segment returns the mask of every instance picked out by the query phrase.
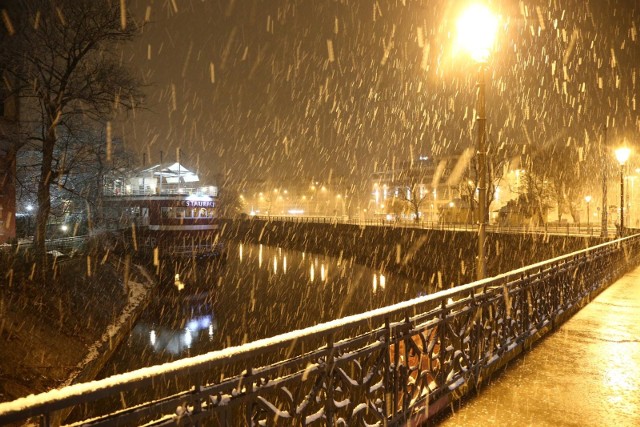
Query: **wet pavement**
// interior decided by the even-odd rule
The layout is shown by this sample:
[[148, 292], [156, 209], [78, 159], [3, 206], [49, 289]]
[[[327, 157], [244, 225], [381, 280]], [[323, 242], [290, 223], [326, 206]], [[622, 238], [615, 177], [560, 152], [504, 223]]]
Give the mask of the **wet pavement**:
[[437, 425], [449, 426], [640, 426], [640, 266], [615, 283], [524, 356], [513, 362], [506, 370], [478, 395], [471, 398], [452, 415]]

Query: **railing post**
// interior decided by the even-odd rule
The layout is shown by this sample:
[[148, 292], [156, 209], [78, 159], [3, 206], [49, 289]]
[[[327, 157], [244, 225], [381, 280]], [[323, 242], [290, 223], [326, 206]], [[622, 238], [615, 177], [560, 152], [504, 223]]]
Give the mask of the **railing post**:
[[391, 394], [392, 387], [390, 375], [391, 365], [390, 354], [389, 354], [391, 347], [391, 331], [389, 318], [385, 317], [384, 323], [385, 333], [385, 341], [386, 347], [384, 359], [385, 366], [384, 367], [384, 405], [383, 409], [384, 425], [386, 426], [389, 415], [392, 411], [392, 402], [393, 400]]
[[47, 413], [44, 413], [40, 418], [40, 427], [49, 427], [51, 424], [51, 419], [50, 421], [51, 415], [48, 411]]
[[[251, 418], [252, 409], [253, 403], [254, 405], [253, 399], [249, 398], [247, 402], [245, 408], [245, 413], [246, 425], [250, 426], [253, 425]], [[246, 395], [250, 396], [253, 392], [253, 380], [250, 380], [248, 384], [246, 384]], [[252, 376], [252, 368], [248, 368], [243, 376], [246, 380], [246, 378]], [[241, 391], [241, 384], [239, 384], [238, 393], [242, 392]]]
[[392, 366], [393, 368], [392, 382], [393, 384], [393, 400], [392, 413], [394, 416], [399, 407], [399, 396], [400, 394], [399, 389], [399, 385], [400, 355], [399, 346], [397, 340], [393, 343], [394, 353], [394, 358]]
[[[410, 356], [410, 345], [409, 341], [412, 340], [412, 336], [407, 332], [411, 330], [411, 323], [410, 318], [408, 313], [405, 313], [405, 320], [406, 328], [404, 332], [404, 363], [402, 379], [402, 388], [403, 394], [402, 405], [403, 413], [406, 415], [409, 409], [410, 399], [408, 388], [410, 373], [410, 368], [409, 364]], [[418, 366], [420, 363], [420, 355], [416, 355], [418, 359]], [[405, 418], [405, 422], [407, 421]]]
[[[194, 390], [193, 393], [196, 397], [194, 400], [194, 408], [193, 413], [194, 415], [198, 414], [202, 412], [202, 400], [200, 396], [201, 391], [201, 389], [202, 391], [200, 378], [198, 377], [194, 386]], [[196, 421], [195, 426], [197, 427], [201, 425], [199, 421]]]
[[334, 425], [334, 401], [333, 378], [334, 360], [333, 362], [334, 354], [334, 335], [333, 333], [328, 336], [327, 348], [329, 349], [326, 364], [326, 393], [325, 412], [327, 425], [331, 426]]
[[482, 352], [482, 306], [476, 301], [474, 290], [470, 290], [470, 301], [473, 309], [474, 317], [471, 333], [470, 341], [471, 351], [471, 361], [474, 365], [472, 371], [474, 374], [475, 386], [477, 386], [479, 382], [479, 373], [482, 367], [481, 364], [483, 350]]
[[438, 330], [439, 350], [438, 355], [439, 369], [438, 374], [436, 380], [436, 386], [439, 390], [443, 387], [446, 381], [445, 362], [445, 351], [446, 347], [445, 344], [446, 322], [447, 312], [446, 301], [443, 299], [441, 303], [441, 307], [440, 322], [438, 326]]

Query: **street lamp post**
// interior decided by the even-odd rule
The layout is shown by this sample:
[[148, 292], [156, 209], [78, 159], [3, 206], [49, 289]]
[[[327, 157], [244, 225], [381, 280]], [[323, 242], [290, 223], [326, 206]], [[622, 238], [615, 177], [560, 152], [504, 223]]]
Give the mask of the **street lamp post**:
[[588, 196], [585, 196], [586, 207], [587, 215], [587, 233], [589, 233], [590, 225], [590, 203], [592, 198], [589, 194]]
[[28, 210], [27, 219], [27, 229], [26, 236], [27, 238], [30, 234], [31, 236], [31, 218], [33, 209], [33, 205], [29, 204], [26, 207], [27, 212]]
[[477, 105], [477, 151], [478, 175], [478, 245], [477, 280], [483, 279], [486, 275], [486, 257], [485, 248], [487, 217], [487, 192], [486, 161], [487, 157], [486, 146], [486, 120], [485, 77], [489, 52], [494, 42], [497, 29], [497, 19], [488, 8], [480, 5], [472, 5], [461, 16], [458, 22], [458, 42], [460, 47], [467, 51], [470, 55], [479, 65]]
[[[601, 155], [602, 161], [602, 203], [601, 226], [601, 237], [606, 238], [608, 237], [608, 220], [607, 197], [607, 158], [605, 155]], [[603, 136], [604, 141], [603, 142], [602, 147], [606, 147], [607, 139], [607, 127], [605, 124]]]
[[624, 167], [629, 157], [630, 153], [630, 149], [626, 147], [621, 147], [615, 151], [616, 157], [620, 165], [620, 216], [619, 233], [619, 237], [624, 237]]

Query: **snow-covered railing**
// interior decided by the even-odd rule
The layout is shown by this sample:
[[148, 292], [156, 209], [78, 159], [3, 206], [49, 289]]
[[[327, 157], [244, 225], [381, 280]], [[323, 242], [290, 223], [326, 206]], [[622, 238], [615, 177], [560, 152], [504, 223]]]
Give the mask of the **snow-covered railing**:
[[42, 425], [49, 425], [57, 412], [73, 406], [91, 409], [82, 425], [168, 425], [204, 423], [208, 425], [329, 425], [405, 425], [411, 422], [420, 423], [484, 382], [490, 374], [527, 349], [542, 336], [551, 331], [626, 271], [640, 262], [640, 235], [635, 235], [535, 264], [490, 278], [389, 306], [246, 344], [61, 389], [0, 404], [0, 425], [39, 416]]
[[[477, 232], [477, 224], [471, 223], [453, 223], [427, 220], [421, 221], [388, 219], [384, 218], [371, 218], [361, 219], [342, 216], [315, 216], [293, 215], [256, 215], [252, 217], [263, 220], [299, 223], [342, 224], [347, 224], [365, 226], [382, 226], [405, 227], [455, 231]], [[520, 225], [500, 224], [496, 223], [487, 225], [487, 231], [498, 233], [525, 233], [565, 235], [601, 236], [601, 228], [599, 224], [574, 223], [554, 223], [542, 225]], [[616, 227], [610, 227], [607, 231], [608, 236], [613, 237], [617, 235]], [[631, 234], [637, 230], [630, 229], [628, 234]]]

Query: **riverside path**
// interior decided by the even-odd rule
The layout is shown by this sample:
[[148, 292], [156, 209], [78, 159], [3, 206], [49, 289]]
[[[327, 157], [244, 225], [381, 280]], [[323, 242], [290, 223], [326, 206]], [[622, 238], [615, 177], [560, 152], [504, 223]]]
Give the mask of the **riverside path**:
[[456, 405], [454, 413], [437, 424], [443, 426], [617, 426], [640, 426], [640, 266], [622, 277], [531, 350], [518, 359], [479, 393], [469, 398], [459, 409]]

